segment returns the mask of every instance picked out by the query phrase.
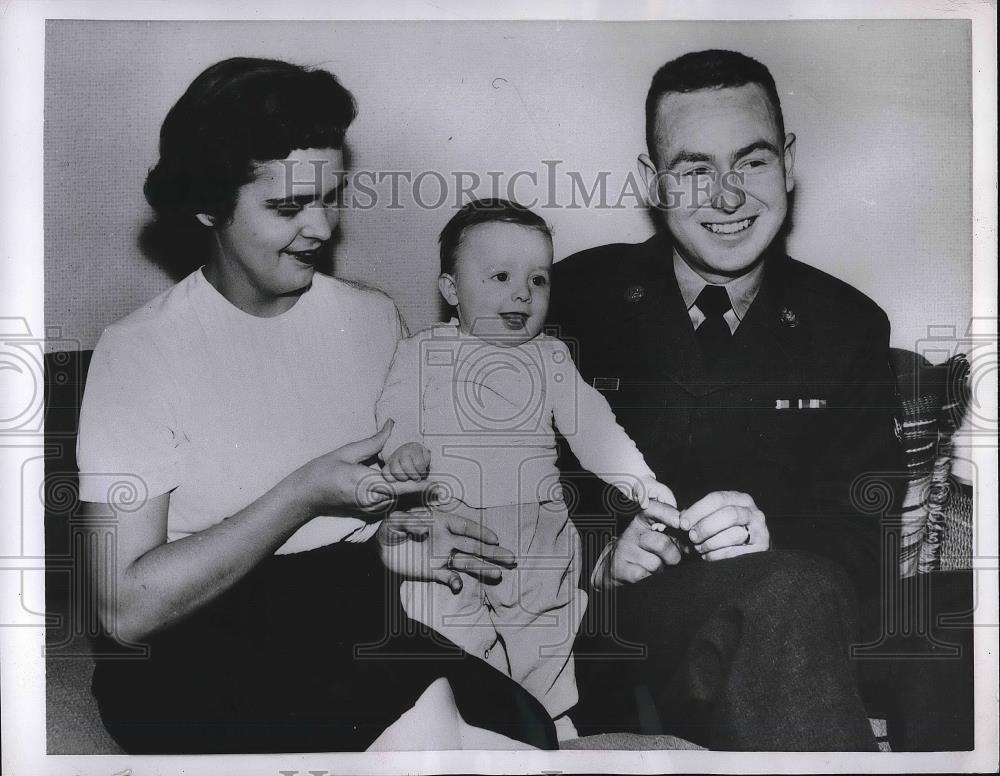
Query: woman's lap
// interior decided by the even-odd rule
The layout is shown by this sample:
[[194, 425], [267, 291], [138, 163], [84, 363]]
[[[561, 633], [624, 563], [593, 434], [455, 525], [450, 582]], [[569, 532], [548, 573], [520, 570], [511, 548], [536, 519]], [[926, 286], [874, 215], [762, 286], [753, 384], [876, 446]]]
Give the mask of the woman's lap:
[[372, 545], [336, 544], [307, 553], [269, 558], [227, 593], [184, 622], [149, 639], [150, 658], [139, 661], [102, 661], [95, 672], [94, 689], [107, 728], [129, 752], [246, 752], [362, 750], [416, 701], [435, 678], [447, 676], [452, 686], [460, 713], [469, 724], [487, 727], [539, 747], [553, 744], [551, 723], [535, 700], [512, 682], [448, 642], [402, 616], [397, 584], [389, 584]]

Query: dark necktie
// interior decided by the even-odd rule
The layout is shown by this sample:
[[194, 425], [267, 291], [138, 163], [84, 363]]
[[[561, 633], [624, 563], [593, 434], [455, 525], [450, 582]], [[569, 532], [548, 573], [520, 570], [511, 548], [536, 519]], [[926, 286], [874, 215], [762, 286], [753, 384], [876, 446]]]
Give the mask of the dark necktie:
[[697, 298], [695, 304], [706, 317], [696, 331], [696, 336], [702, 351], [707, 366], [711, 369], [728, 345], [732, 336], [728, 323], [724, 320], [724, 314], [732, 308], [726, 288], [718, 285], [706, 285]]

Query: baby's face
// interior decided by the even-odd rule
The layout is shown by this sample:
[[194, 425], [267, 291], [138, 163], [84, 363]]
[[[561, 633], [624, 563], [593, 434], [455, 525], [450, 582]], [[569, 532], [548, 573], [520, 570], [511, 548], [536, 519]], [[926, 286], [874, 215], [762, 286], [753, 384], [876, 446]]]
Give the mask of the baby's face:
[[516, 224], [495, 222], [472, 226], [464, 232], [457, 250], [454, 276], [442, 275], [440, 281], [441, 292], [447, 301], [457, 308], [461, 331], [501, 346], [517, 346], [537, 336], [542, 330], [548, 310], [550, 289], [550, 271], [553, 259], [551, 239], [545, 233]]

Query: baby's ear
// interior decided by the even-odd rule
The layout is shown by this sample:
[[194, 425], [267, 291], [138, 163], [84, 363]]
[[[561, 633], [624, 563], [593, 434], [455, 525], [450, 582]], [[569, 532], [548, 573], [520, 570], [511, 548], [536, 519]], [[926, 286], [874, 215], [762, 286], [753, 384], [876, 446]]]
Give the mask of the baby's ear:
[[453, 276], [447, 273], [443, 273], [439, 276], [438, 283], [439, 291], [448, 304], [454, 307], [458, 305], [457, 287]]

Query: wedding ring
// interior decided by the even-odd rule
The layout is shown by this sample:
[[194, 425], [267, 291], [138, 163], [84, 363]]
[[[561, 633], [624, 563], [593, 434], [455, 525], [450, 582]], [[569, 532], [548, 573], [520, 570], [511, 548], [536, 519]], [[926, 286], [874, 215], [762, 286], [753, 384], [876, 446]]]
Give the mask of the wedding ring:
[[751, 534], [748, 526], [744, 525], [743, 527], [746, 532], [746, 538], [742, 544], [745, 546], [750, 544], [751, 540]]
[[455, 571], [454, 562], [455, 557], [458, 551], [457, 549], [452, 549], [445, 564], [445, 568], [451, 571]]

